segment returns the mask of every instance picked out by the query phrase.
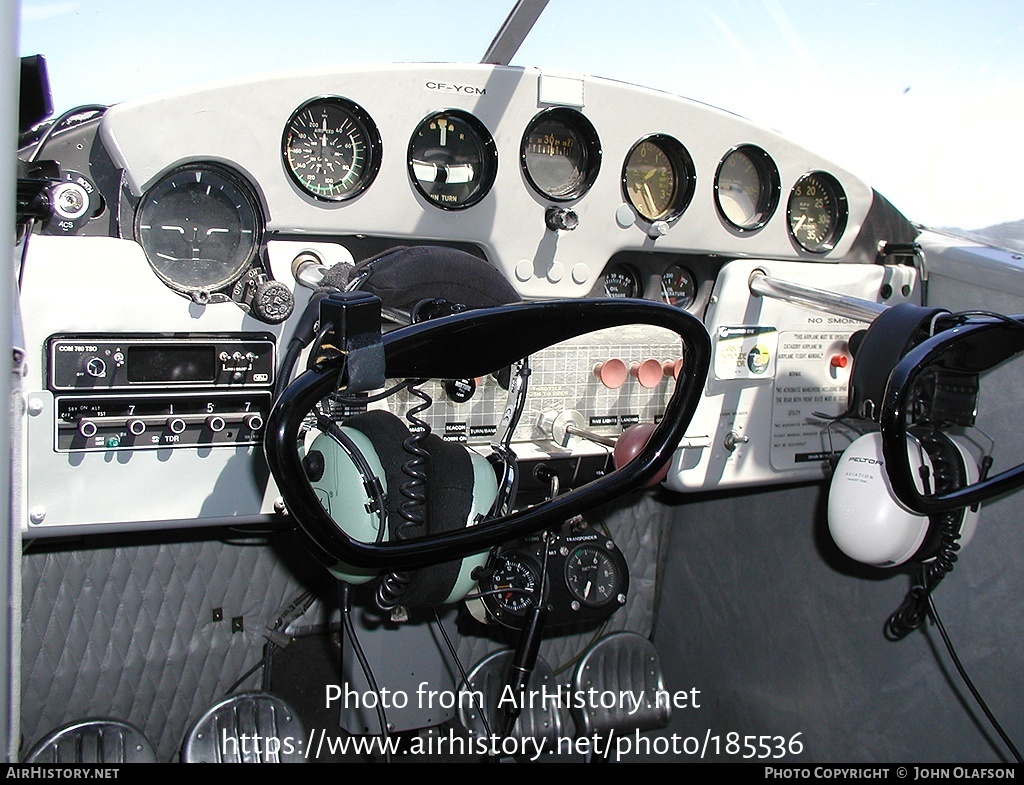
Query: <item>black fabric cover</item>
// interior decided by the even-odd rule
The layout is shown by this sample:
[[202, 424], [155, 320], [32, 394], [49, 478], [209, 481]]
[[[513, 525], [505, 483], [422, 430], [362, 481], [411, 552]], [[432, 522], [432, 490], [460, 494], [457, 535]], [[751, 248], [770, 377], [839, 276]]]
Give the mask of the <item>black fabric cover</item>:
[[[446, 442], [431, 433], [422, 441], [430, 454], [427, 473], [428, 477], [427, 523], [428, 534], [435, 535], [464, 528], [472, 505], [474, 478], [472, 463], [467, 449], [462, 444]], [[414, 606], [432, 607], [443, 603], [454, 587], [461, 565], [461, 558], [417, 571], [409, 585], [407, 603]]]
[[411, 436], [406, 426], [399, 418], [389, 412], [381, 410], [372, 410], [357, 415], [346, 420], [343, 425], [361, 432], [370, 440], [384, 469], [387, 490], [386, 497], [386, 519], [388, 523], [388, 537], [394, 537], [396, 527], [401, 520], [399, 507], [404, 499], [398, 488], [409, 479], [402, 471], [402, 466], [410, 456], [403, 448], [403, 441]]
[[[456, 443], [449, 443], [432, 434], [426, 434], [419, 443], [430, 455], [424, 466], [425, 526], [421, 531], [409, 531], [409, 536], [431, 535], [464, 528], [472, 505], [474, 477], [471, 459], [465, 447]], [[407, 499], [400, 489], [411, 477], [402, 469], [414, 456], [402, 446], [411, 434], [403, 422], [393, 414], [382, 410], [371, 410], [348, 419], [343, 424], [363, 433], [371, 442], [384, 468], [387, 491], [387, 513], [389, 536], [393, 538], [400, 536], [399, 529], [406, 525], [399, 508]], [[417, 571], [412, 575], [401, 603], [411, 607], [432, 607], [442, 603], [450, 593], [458, 576], [461, 559]]]
[[928, 337], [930, 325], [936, 315], [948, 312], [941, 309], [918, 306], [907, 303], [902, 303], [882, 312], [870, 326], [855, 352], [850, 384], [849, 405], [845, 416], [878, 420], [887, 382], [893, 370], [904, 355], [918, 343]]
[[399, 246], [362, 262], [350, 272], [350, 280], [368, 272], [368, 276], [357, 288], [379, 296], [385, 308], [410, 310], [420, 301], [439, 298], [471, 308], [487, 307], [516, 302], [522, 299], [501, 273], [482, 259], [467, 252], [442, 246]]

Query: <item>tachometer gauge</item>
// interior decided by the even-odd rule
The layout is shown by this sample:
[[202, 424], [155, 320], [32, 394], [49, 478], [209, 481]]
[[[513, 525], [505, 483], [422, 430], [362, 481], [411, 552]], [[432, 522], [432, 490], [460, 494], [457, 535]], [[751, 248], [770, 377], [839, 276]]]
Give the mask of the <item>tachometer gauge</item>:
[[522, 141], [521, 154], [523, 171], [532, 187], [543, 196], [554, 201], [569, 201], [580, 197], [589, 190], [596, 178], [600, 167], [601, 149], [597, 132], [587, 118], [575, 110], [564, 108], [548, 109], [537, 116], [529, 123]]
[[663, 135], [654, 135], [641, 140], [630, 151], [623, 166], [622, 181], [625, 197], [641, 217], [650, 222], [658, 220], [671, 221], [681, 215], [688, 205], [694, 193], [696, 177], [692, 159], [681, 143], [671, 137]]
[[721, 161], [716, 173], [714, 186], [716, 207], [724, 220], [735, 229], [741, 232], [753, 231], [764, 226], [772, 216], [778, 204], [781, 187], [778, 170], [773, 160], [765, 151], [752, 145], [743, 145], [730, 150]]
[[370, 116], [356, 104], [341, 97], [323, 97], [309, 101], [294, 112], [285, 127], [282, 145], [285, 166], [293, 181], [306, 193], [324, 201], [341, 201], [353, 198], [367, 188], [375, 177], [380, 166], [381, 146], [380, 136]]
[[138, 205], [135, 221], [135, 235], [155, 273], [170, 287], [184, 293], [212, 292], [230, 285], [242, 275], [256, 255], [262, 235], [262, 216], [253, 190], [240, 176], [219, 165], [201, 163], [183, 166], [164, 176], [149, 189]]
[[801, 177], [792, 189], [788, 203], [788, 219], [791, 236], [802, 249], [814, 253], [825, 253], [833, 248], [844, 232], [848, 216], [846, 195], [835, 177], [823, 172], [812, 172]]
[[622, 265], [616, 265], [607, 271], [604, 277], [604, 296], [614, 298], [636, 298], [642, 289], [638, 274], [630, 267]]
[[457, 110], [446, 110], [427, 117], [417, 128], [410, 141], [408, 153], [408, 165], [413, 184], [425, 198], [438, 207], [451, 210], [468, 207], [480, 201], [488, 192], [493, 183], [497, 167], [497, 156], [493, 138], [481, 122], [470, 114]]
[[663, 272], [661, 278], [661, 290], [662, 300], [668, 304], [681, 308], [687, 308], [694, 300], [696, 292], [694, 279], [690, 271], [680, 265], [672, 265]]
[[621, 591], [621, 578], [615, 562], [607, 551], [595, 545], [581, 545], [571, 552], [565, 562], [565, 580], [571, 596], [582, 605], [595, 608], [604, 606], [613, 601]]

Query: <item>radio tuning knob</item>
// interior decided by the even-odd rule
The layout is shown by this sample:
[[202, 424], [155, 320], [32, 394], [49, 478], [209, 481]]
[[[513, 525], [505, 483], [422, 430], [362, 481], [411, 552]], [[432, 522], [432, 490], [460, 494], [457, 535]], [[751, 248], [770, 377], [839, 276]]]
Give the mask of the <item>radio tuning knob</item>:
[[263, 418], [258, 414], [252, 414], [244, 417], [244, 425], [252, 431], [256, 431], [263, 427]]
[[93, 421], [86, 419], [81, 419], [78, 423], [78, 431], [81, 436], [85, 438], [90, 438], [96, 435], [97, 431], [97, 426]]
[[206, 419], [206, 425], [209, 430], [215, 433], [222, 431], [226, 425], [224, 418], [218, 415], [212, 415]]
[[133, 418], [128, 420], [126, 426], [129, 433], [135, 436], [142, 435], [146, 429], [146, 423], [142, 420], [138, 418]]
[[186, 429], [186, 424], [184, 420], [178, 417], [172, 417], [167, 420], [166, 425], [167, 429], [173, 434], [182, 434]]
[[94, 378], [99, 378], [104, 376], [106, 372], [106, 364], [100, 357], [92, 357], [85, 361], [84, 368], [88, 375]]

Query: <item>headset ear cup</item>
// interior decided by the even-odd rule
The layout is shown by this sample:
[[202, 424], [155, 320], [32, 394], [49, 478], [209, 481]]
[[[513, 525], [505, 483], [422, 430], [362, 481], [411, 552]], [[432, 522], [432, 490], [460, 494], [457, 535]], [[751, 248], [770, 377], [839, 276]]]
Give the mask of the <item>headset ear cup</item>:
[[[387, 488], [388, 538], [433, 535], [466, 527], [472, 507], [474, 490], [474, 469], [469, 453], [463, 445], [446, 442], [431, 433], [415, 437], [397, 416], [382, 410], [372, 410], [345, 420], [345, 426], [360, 431], [370, 440], [384, 469]], [[443, 603], [450, 594], [459, 576], [461, 559], [398, 576], [385, 576], [391, 601], [411, 607], [432, 607]], [[403, 505], [415, 515], [423, 516], [419, 525], [402, 514]], [[409, 505], [410, 495], [422, 498], [422, 505]]]
[[[424, 438], [423, 443], [430, 456], [427, 467], [429, 494], [427, 507], [426, 532], [429, 536], [465, 528], [473, 503], [474, 475], [470, 454], [462, 444], [446, 442], [432, 434]], [[405, 602], [412, 605], [430, 607], [444, 603], [451, 593], [460, 572], [461, 558], [416, 571], [409, 585]]]
[[[402, 472], [402, 467], [411, 456], [402, 446], [411, 435], [405, 424], [396, 416], [384, 410], [371, 410], [349, 418], [344, 422], [344, 426], [361, 432], [369, 439], [384, 470], [384, 481], [386, 485], [386, 502], [387, 538], [396, 537], [396, 528], [402, 519], [399, 512], [401, 505], [406, 499], [400, 491], [402, 484], [408, 482], [410, 478]], [[421, 490], [426, 494], [426, 487]]]
[[[927, 534], [928, 519], [907, 510], [895, 499], [885, 473], [879, 432], [872, 432], [859, 437], [844, 451], [835, 469], [830, 486], [828, 502], [828, 524], [833, 540], [842, 552], [856, 561], [878, 567], [892, 567], [904, 563], [917, 551]], [[911, 455], [912, 463], [920, 461], [913, 451]]]
[[[976, 514], [964, 509], [931, 516], [918, 515], [906, 509], [896, 500], [884, 469], [880, 433], [874, 432], [859, 437], [843, 453], [832, 478], [828, 503], [828, 525], [834, 541], [845, 554], [856, 561], [879, 567], [894, 567], [909, 561], [924, 561], [946, 556], [963, 544], [955, 545], [962, 528], [969, 537], [976, 521]], [[970, 476], [974, 468], [966, 448], [936, 429], [914, 429], [908, 447], [920, 490], [924, 490], [921, 474], [927, 474], [932, 491], [947, 493], [973, 481]]]
[[[925, 429], [912, 429], [912, 433], [926, 451], [932, 468], [933, 488], [936, 493], [945, 494], [959, 489], [977, 480], [977, 470], [966, 449], [957, 437], [946, 435], [935, 428]], [[977, 512], [962, 508], [930, 516], [928, 533], [920, 548], [913, 558], [919, 561], [949, 558], [951, 553], [963, 548], [973, 535], [978, 516]]]

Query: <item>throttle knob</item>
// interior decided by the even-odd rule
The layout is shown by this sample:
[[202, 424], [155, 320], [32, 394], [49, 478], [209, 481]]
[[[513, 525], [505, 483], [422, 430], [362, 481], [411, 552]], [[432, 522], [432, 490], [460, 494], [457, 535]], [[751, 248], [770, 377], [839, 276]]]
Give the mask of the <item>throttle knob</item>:
[[[631, 461], [643, 448], [648, 442], [656, 427], [654, 423], [639, 423], [628, 428], [618, 437], [613, 452], [613, 461], [616, 469], [621, 468]], [[663, 467], [650, 479], [645, 483], [645, 487], [653, 487], [662, 482], [668, 474], [669, 464], [667, 460]]]

